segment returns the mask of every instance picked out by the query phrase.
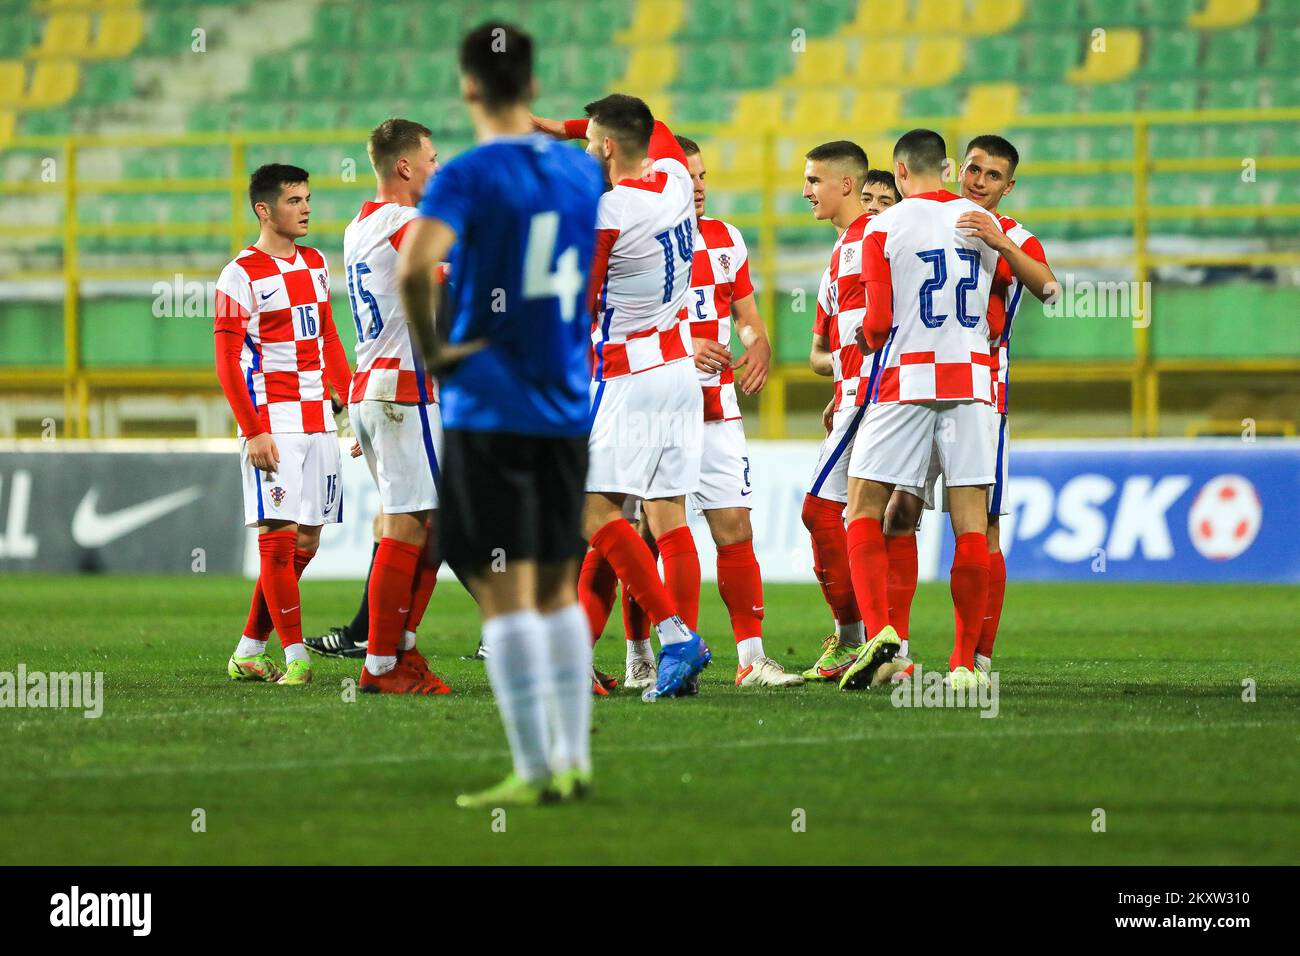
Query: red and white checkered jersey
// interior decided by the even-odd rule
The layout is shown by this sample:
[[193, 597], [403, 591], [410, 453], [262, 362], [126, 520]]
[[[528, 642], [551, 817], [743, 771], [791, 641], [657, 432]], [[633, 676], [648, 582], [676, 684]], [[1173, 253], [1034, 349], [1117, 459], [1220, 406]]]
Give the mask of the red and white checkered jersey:
[[[693, 337], [715, 341], [726, 347], [731, 342], [732, 302], [754, 294], [749, 272], [747, 251], [742, 235], [735, 226], [718, 219], [700, 217], [697, 221], [694, 246], [694, 259], [691, 276], [691, 297], [688, 303], [689, 334]], [[704, 420], [708, 422], [740, 419], [732, 368], [726, 367], [720, 372], [697, 371], [704, 395]]]
[[323, 255], [314, 248], [296, 245], [293, 259], [283, 259], [249, 246], [222, 270], [217, 282], [215, 296], [215, 329], [239, 333], [244, 338], [240, 361], [249, 394], [263, 429], [273, 434], [330, 432], [336, 430], [324, 374], [324, 342], [326, 325], [332, 323], [329, 296], [329, 271]]
[[592, 334], [595, 351], [595, 378], [606, 380], [654, 368], [690, 357], [685, 320], [691, 291], [695, 222], [692, 182], [684, 164], [674, 157], [656, 159], [643, 178], [622, 180], [600, 198], [597, 216], [597, 276], [602, 258], [607, 252], [608, 265], [596, 294]]
[[[1005, 260], [1000, 260], [998, 268], [998, 279], [1006, 284], [1006, 317], [1004, 330], [998, 345], [997, 388], [997, 410], [1006, 415], [1009, 360], [1009, 342], [1013, 320], [1018, 309], [1024, 287], [1011, 271]], [[1020, 223], [1010, 217], [998, 216], [998, 220], [1005, 234], [1030, 257], [1041, 263], [1047, 262], [1041, 242]]]
[[855, 341], [855, 330], [862, 326], [866, 314], [867, 298], [862, 274], [863, 256], [863, 240], [873, 216], [865, 212], [844, 230], [833, 247], [829, 265], [823, 274], [818, 293], [814, 333], [826, 337], [830, 349], [835, 385], [835, 410], [862, 404], [866, 397], [867, 376], [863, 372], [864, 357]]
[[978, 204], [943, 190], [911, 196], [873, 218], [863, 246], [868, 280], [887, 275], [892, 287], [893, 326], [880, 353], [880, 368], [872, 400], [879, 403], [953, 401], [976, 401], [993, 405], [995, 374], [989, 341], [988, 302], [999, 255], [979, 239], [959, 234], [955, 221], [968, 211], [992, 216]]
[[374, 400], [414, 404], [436, 402], [436, 384], [417, 358], [401, 301], [397, 275], [399, 247], [410, 222], [419, 216], [418, 209], [391, 202], [366, 202], [344, 232], [344, 256], [348, 293], [357, 334], [356, 365], [349, 401]]

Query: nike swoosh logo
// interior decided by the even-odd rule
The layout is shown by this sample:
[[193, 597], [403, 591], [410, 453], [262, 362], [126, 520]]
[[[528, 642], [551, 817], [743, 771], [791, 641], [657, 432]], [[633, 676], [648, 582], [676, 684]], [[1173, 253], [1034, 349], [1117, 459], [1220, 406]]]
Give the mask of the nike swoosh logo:
[[764, 611], [764, 606], [751, 606], [752, 612], [756, 613], [760, 613]]
[[409, 612], [409, 608], [398, 608], [396, 613], [404, 614]]
[[279, 613], [285, 614], [289, 613], [294, 610], [298, 609], [299, 606], [295, 606], [287, 609], [281, 608]]
[[261, 301], [265, 301], [275, 295], [274, 291], [270, 293], [261, 294]]
[[740, 496], [747, 496], [753, 492], [751, 491], [742, 491]]
[[168, 514], [193, 502], [202, 496], [203, 488], [197, 485], [106, 514], [100, 514], [97, 510], [99, 491], [95, 486], [89, 489], [74, 513], [71, 526], [72, 537], [78, 546], [90, 549], [102, 547]]

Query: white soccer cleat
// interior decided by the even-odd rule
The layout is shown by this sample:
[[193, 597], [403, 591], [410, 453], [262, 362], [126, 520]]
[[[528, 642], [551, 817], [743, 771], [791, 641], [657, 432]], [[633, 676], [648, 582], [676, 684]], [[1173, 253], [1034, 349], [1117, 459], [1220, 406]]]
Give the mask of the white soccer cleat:
[[891, 684], [899, 684], [912, 678], [914, 673], [914, 663], [908, 658], [897, 654], [892, 663], [898, 668], [891, 674], [889, 679]]
[[805, 684], [805, 679], [797, 674], [787, 674], [781, 665], [771, 658], [761, 657], [745, 668], [738, 667], [735, 682], [736, 687], [790, 687]]
[[655, 687], [657, 682], [657, 668], [654, 660], [636, 657], [628, 664], [623, 681], [623, 685], [626, 689], [640, 691]]

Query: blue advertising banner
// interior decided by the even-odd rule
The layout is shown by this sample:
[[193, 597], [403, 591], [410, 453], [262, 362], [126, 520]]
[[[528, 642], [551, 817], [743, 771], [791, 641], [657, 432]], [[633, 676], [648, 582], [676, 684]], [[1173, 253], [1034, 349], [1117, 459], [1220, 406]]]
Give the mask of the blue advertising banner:
[[[1015, 442], [1010, 460], [1009, 513], [1002, 517], [1001, 539], [1010, 578], [1020, 580], [1238, 581], [1300, 583], [1300, 443], [1294, 441], [1218, 439], [1190, 441], [1062, 442]], [[945, 534], [937, 572], [946, 577], [953, 549], [951, 532]]]

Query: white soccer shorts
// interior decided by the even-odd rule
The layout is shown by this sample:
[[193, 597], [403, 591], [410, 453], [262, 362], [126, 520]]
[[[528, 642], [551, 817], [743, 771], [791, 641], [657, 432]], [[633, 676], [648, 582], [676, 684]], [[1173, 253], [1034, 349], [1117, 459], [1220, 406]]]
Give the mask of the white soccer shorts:
[[728, 421], [706, 422], [703, 426], [703, 451], [701, 465], [699, 490], [691, 496], [692, 503], [698, 512], [731, 508], [753, 509], [750, 460], [742, 421], [737, 419]]
[[[994, 483], [990, 487], [988, 492], [989, 504], [988, 512], [991, 517], [1009, 514], [1007, 492], [1009, 477], [1008, 461], [1009, 457], [1009, 425], [1006, 414], [998, 415], [999, 422]], [[925, 509], [934, 510], [937, 480], [940, 470], [938, 450], [932, 452], [931, 463], [924, 486], [910, 486], [898, 485], [897, 490], [905, 491], [921, 499]], [[943, 497], [943, 512], [951, 511], [946, 493]]]
[[808, 493], [819, 498], [847, 504], [847, 483], [849, 464], [859, 426], [866, 410], [865, 406], [848, 406], [833, 413], [831, 432], [822, 442]]
[[367, 464], [378, 487], [383, 513], [400, 514], [432, 510], [438, 507], [437, 483], [443, 448], [443, 437], [439, 406], [435, 404], [404, 404], [375, 400], [363, 400], [349, 405], [349, 416]]
[[848, 470], [849, 477], [869, 479], [889, 484], [923, 488], [929, 475], [932, 460], [937, 457], [947, 487], [994, 484], [995, 474], [998, 415], [992, 406], [978, 402], [876, 403], [868, 407], [855, 441]]
[[593, 423], [589, 441], [589, 464], [586, 485], [587, 492], [623, 493], [650, 500], [687, 495], [699, 489], [703, 434], [703, 398], [692, 362], [685, 360], [602, 382], [593, 382]]
[[261, 472], [249, 462], [246, 439], [240, 439], [240, 457], [246, 527], [255, 527], [264, 522], [282, 521], [311, 526], [342, 522], [343, 512], [340, 445], [336, 432], [272, 434], [280, 457], [276, 472]]

